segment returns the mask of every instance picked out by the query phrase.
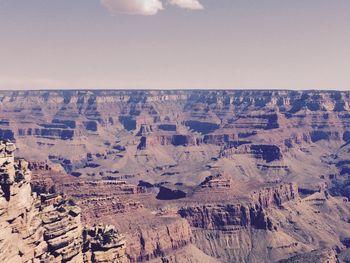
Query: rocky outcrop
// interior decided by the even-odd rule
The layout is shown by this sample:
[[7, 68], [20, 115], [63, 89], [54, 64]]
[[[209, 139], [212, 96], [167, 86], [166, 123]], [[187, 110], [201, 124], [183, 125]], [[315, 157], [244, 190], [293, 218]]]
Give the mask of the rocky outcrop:
[[297, 201], [299, 198], [298, 187], [296, 183], [288, 183], [286, 184], [276, 185], [269, 187], [264, 188], [251, 194], [251, 197], [259, 203], [263, 208], [267, 208], [273, 206], [277, 207], [281, 207], [284, 203], [291, 201]]
[[199, 206], [183, 207], [179, 210], [179, 214], [189, 222], [192, 227], [205, 229], [208, 230], [230, 230], [236, 226], [247, 227], [252, 227], [258, 229], [273, 230], [273, 223], [261, 206], [252, 204], [226, 204], [222, 205], [218, 204], [208, 204]]
[[86, 198], [93, 197], [110, 197], [114, 195], [120, 196], [127, 195], [133, 195], [145, 193], [144, 187], [142, 187], [127, 183], [126, 181], [108, 180], [102, 180], [96, 181], [98, 180], [88, 181], [80, 181], [72, 180], [71, 182], [67, 182], [63, 184], [64, 189], [66, 194], [72, 197], [81, 199], [82, 200]]
[[47, 162], [43, 161], [29, 161], [28, 164], [29, 171], [30, 169], [32, 173], [31, 183], [33, 192], [40, 193], [54, 192], [55, 188], [55, 183], [53, 179], [50, 175], [56, 171], [52, 171], [52, 168]]
[[121, 214], [140, 209], [144, 206], [139, 200], [141, 198], [148, 195], [143, 187], [138, 186], [126, 183], [125, 181], [108, 180], [92, 181], [81, 181], [75, 178], [69, 181], [69, 177], [65, 183], [56, 186], [59, 190], [64, 191], [66, 195], [76, 200], [82, 208], [84, 213], [83, 220], [93, 223], [101, 218], [107, 217], [112, 214]]
[[[265, 187], [252, 193], [250, 197], [250, 202], [245, 201], [222, 204], [216, 203], [191, 206], [185, 206], [179, 209], [179, 213], [182, 217], [187, 219], [192, 227], [205, 229], [208, 230], [229, 230], [235, 226], [256, 228], [257, 229], [272, 230], [276, 229], [268, 215], [267, 208], [272, 207], [279, 208], [284, 204], [291, 201], [295, 202], [299, 200], [298, 187], [296, 183], [288, 183], [269, 187]], [[204, 190], [212, 188], [227, 189], [229, 188], [225, 179], [222, 179], [222, 175], [218, 173], [218, 175], [207, 177], [204, 182], [199, 186], [203, 187], [204, 185]]]
[[274, 145], [270, 145], [252, 144], [248, 141], [238, 141], [238, 142], [231, 144], [227, 144], [222, 151], [220, 155], [223, 157], [228, 157], [239, 154], [247, 154], [251, 155], [255, 158], [257, 159], [261, 159], [268, 163], [275, 161], [281, 160], [282, 159], [282, 155], [281, 150], [278, 146]]
[[135, 233], [127, 235], [128, 243], [127, 254], [130, 262], [141, 262], [157, 258], [161, 258], [172, 252], [191, 244], [192, 240], [192, 234], [191, 229], [186, 220], [175, 218], [163, 218], [166, 220], [166, 224], [162, 223], [150, 229], [145, 227], [138, 229]]
[[223, 190], [231, 188], [231, 181], [229, 178], [225, 178], [225, 176], [219, 173], [217, 174], [206, 177], [204, 181], [201, 183], [196, 191], [209, 191], [209, 189], [212, 190]]
[[153, 139], [153, 142], [162, 145], [184, 146], [192, 146], [197, 145], [199, 141], [197, 137], [196, 139], [196, 136], [190, 135], [174, 134], [176, 135], [160, 135]]
[[228, 125], [232, 128], [244, 129], [265, 130], [270, 130], [279, 128], [278, 116], [276, 113], [268, 114], [264, 114], [248, 114], [246, 115], [240, 114], [237, 119], [233, 121], [233, 120], [228, 123]]
[[21, 159], [15, 161], [14, 154], [15, 147], [12, 143], [0, 142], [0, 183], [1, 187], [0, 194], [0, 262], [7, 262], [87, 262], [124, 262], [125, 243], [123, 237], [110, 227], [91, 228], [84, 228], [81, 222], [81, 209], [75, 205], [73, 201], [67, 200], [57, 193], [43, 193], [39, 194], [32, 192], [30, 183], [31, 175], [27, 162]]
[[[54, 127], [47, 126], [47, 128], [41, 128], [43, 127], [37, 128], [22, 128], [18, 130], [18, 135], [21, 136], [34, 136], [46, 138], [57, 139], [66, 140], [73, 139], [74, 135], [74, 130], [69, 129], [65, 129]], [[46, 125], [42, 125], [40, 126], [44, 126]], [[7, 138], [2, 138], [5, 139]]]
[[254, 241], [261, 232], [263, 236], [275, 235], [277, 227], [268, 214], [262, 207], [256, 204], [243, 202], [241, 203], [231, 203], [223, 204], [219, 203], [185, 206], [179, 209], [179, 214], [188, 221], [192, 229], [194, 244], [205, 253], [210, 256], [219, 259], [223, 262], [267, 262], [265, 253], [260, 253], [263, 258], [259, 261], [252, 259], [248, 259], [253, 250], [253, 246]]
[[41, 194], [40, 199], [42, 205], [41, 207], [42, 211], [40, 215], [42, 222], [42, 226], [44, 230], [44, 240], [47, 245], [47, 254], [40, 257], [53, 258], [57, 262], [76, 260], [82, 256], [82, 227], [80, 216], [80, 209], [71, 203], [67, 202], [58, 194]]
[[114, 226], [108, 225], [110, 226], [96, 225], [96, 226], [85, 228], [83, 232], [84, 246], [83, 244], [84, 258], [84, 263], [107, 263], [111, 262], [120, 263], [125, 262], [125, 250], [126, 246], [124, 236], [120, 235]]

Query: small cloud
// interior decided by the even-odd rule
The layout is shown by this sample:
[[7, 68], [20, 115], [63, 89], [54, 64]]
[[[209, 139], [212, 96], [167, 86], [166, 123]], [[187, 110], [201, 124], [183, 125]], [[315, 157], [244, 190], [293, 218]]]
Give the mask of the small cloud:
[[121, 13], [121, 14], [138, 15], [154, 15], [158, 13], [158, 11], [163, 10], [163, 5], [161, 1], [159, 0], [100, 0], [102, 5], [104, 5], [109, 11], [113, 15]]
[[204, 9], [203, 5], [197, 0], [170, 0], [170, 4], [175, 5], [181, 8], [193, 10], [200, 10]]

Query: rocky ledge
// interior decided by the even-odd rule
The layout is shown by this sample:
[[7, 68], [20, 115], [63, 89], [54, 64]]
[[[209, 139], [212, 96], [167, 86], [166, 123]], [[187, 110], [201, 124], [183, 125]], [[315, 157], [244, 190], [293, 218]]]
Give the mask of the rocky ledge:
[[25, 160], [14, 158], [15, 145], [8, 142], [0, 142], [0, 240], [0, 262], [16, 263], [23, 262], [82, 262], [86, 263], [101, 262], [125, 262], [125, 239], [113, 227], [105, 226], [83, 227], [81, 220], [81, 211], [72, 200], [67, 200], [57, 193], [44, 193], [38, 194], [32, 191], [30, 183], [31, 179], [31, 173]]
[[[237, 200], [233, 202], [205, 204], [200, 204], [184, 206], [179, 209], [179, 213], [181, 217], [186, 218], [192, 227], [208, 230], [231, 230], [237, 227], [253, 228], [273, 231], [277, 229], [272, 220], [268, 215], [268, 208], [272, 207], [279, 208], [283, 207], [284, 203], [291, 201], [297, 202], [299, 200], [298, 187], [296, 183], [288, 183], [275, 186], [264, 187], [257, 191], [252, 192], [249, 197], [241, 200]], [[215, 184], [217, 186], [222, 187], [223, 181], [226, 188], [228, 184], [225, 180], [221, 179], [221, 174], [213, 177], [211, 176], [206, 178], [202, 185], [203, 186]]]

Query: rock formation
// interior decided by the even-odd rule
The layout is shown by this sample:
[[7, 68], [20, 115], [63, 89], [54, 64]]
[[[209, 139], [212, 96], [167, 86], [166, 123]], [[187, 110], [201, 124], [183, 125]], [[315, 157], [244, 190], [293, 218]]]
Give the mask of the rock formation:
[[[29, 161], [28, 168], [25, 160], [13, 160], [14, 146], [9, 143], [1, 144], [1, 188], [0, 211], [3, 235], [0, 235], [1, 257], [14, 261], [27, 259], [103, 261], [121, 261], [124, 253], [126, 262], [199, 262], [241, 262], [252, 263], [307, 260], [318, 257], [332, 262], [334, 254], [341, 261], [349, 256], [350, 218], [349, 192], [350, 186], [350, 125], [350, 93], [346, 91], [239, 91], [185, 90], [171, 91], [0, 91], [0, 138], [16, 141], [19, 155]], [[29, 170], [33, 170], [31, 183], [35, 193], [31, 192]], [[83, 228], [82, 223], [97, 226]], [[125, 236], [126, 247], [122, 237], [116, 229]], [[102, 228], [99, 223], [109, 225]]]
[[0, 183], [1, 187], [0, 196], [0, 223], [1, 227], [0, 242], [0, 262], [92, 262], [124, 262], [125, 256], [125, 242], [123, 238], [113, 227], [103, 226], [97, 226], [89, 228], [84, 228], [81, 221], [81, 210], [72, 202], [55, 193], [43, 193], [39, 194], [32, 192], [30, 183], [31, 179], [31, 173], [25, 160], [21, 159], [15, 160], [14, 155], [15, 148], [14, 144], [1, 141], [0, 146]]

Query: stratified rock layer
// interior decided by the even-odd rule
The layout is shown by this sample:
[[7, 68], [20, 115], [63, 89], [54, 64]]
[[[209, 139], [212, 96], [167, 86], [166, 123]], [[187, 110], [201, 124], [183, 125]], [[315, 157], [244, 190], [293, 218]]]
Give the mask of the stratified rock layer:
[[125, 262], [125, 240], [113, 227], [98, 226], [84, 229], [81, 222], [81, 210], [70, 201], [55, 193], [38, 195], [32, 192], [30, 183], [31, 175], [27, 162], [21, 159], [16, 161], [13, 154], [15, 147], [12, 143], [0, 142], [0, 227], [0, 262], [18, 263], [23, 262], [104, 262]]

